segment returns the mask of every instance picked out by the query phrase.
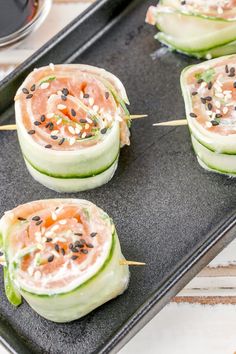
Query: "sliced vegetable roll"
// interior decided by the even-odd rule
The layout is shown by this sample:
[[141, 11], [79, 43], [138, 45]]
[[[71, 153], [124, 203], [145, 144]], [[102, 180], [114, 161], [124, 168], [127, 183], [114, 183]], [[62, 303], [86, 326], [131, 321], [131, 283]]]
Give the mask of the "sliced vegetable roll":
[[159, 30], [155, 38], [172, 49], [191, 56], [209, 59], [224, 55], [236, 53], [236, 0], [188, 0], [184, 1], [178, 0], [161, 0], [156, 7], [152, 6], [149, 8], [146, 17], [146, 22], [152, 25], [156, 25]]
[[129, 270], [127, 265], [119, 265], [123, 258], [121, 251], [119, 241], [112, 219], [102, 210], [89, 201], [76, 199], [55, 199], [35, 201], [19, 206], [12, 210], [5, 213], [0, 222], [0, 229], [5, 260], [4, 271], [5, 291], [9, 301], [16, 306], [21, 304], [21, 295], [35, 311], [46, 319], [56, 322], [67, 322], [80, 318], [104, 303], [124, 292], [128, 285], [129, 279]]
[[129, 102], [124, 87], [118, 78], [112, 74], [102, 69], [86, 65], [51, 65], [37, 69], [30, 73], [18, 90], [15, 99], [16, 124], [21, 148], [28, 170], [37, 181], [50, 188], [60, 192], [73, 192], [85, 190], [100, 186], [111, 179], [116, 169], [119, 155], [120, 147], [126, 144], [129, 145], [129, 134], [130, 117], [126, 106]]
[[236, 55], [231, 55], [209, 61], [196, 65], [190, 66], [183, 70], [181, 77], [181, 83], [182, 91], [185, 103], [186, 115], [192, 139], [193, 146], [200, 163], [206, 169], [232, 176], [236, 176], [236, 75]]

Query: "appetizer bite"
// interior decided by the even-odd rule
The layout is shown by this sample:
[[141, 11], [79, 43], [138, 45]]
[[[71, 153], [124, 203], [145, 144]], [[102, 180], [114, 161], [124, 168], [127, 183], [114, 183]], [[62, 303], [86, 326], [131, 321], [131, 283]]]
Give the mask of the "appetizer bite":
[[129, 270], [126, 264], [120, 265], [123, 258], [121, 251], [119, 241], [112, 219], [102, 210], [89, 201], [76, 199], [55, 199], [35, 201], [19, 206], [12, 210], [5, 213], [0, 222], [0, 230], [5, 261], [4, 266], [4, 273], [5, 291], [9, 301], [16, 306], [21, 304], [21, 295], [35, 311], [44, 318], [56, 322], [68, 322], [80, 318], [99, 306], [124, 292], [128, 285], [129, 279]]
[[156, 7], [152, 6], [149, 8], [146, 17], [146, 22], [152, 25], [156, 25], [160, 32], [156, 34], [155, 38], [173, 50], [192, 56], [209, 59], [224, 55], [236, 53], [236, 1], [234, 0], [179, 0], [161, 0]]
[[108, 182], [112, 177], [117, 167], [120, 147], [130, 144], [129, 137], [130, 116], [125, 104], [129, 103], [124, 86], [116, 76], [102, 69], [86, 65], [69, 64], [65, 65], [51, 65], [37, 69], [30, 73], [16, 93], [15, 102], [16, 123], [19, 141], [26, 165], [32, 176], [39, 182], [49, 188], [61, 192], [76, 192], [98, 187]]
[[236, 55], [231, 55], [188, 67], [184, 69], [181, 75], [181, 83], [182, 91], [185, 103], [186, 115], [191, 135], [193, 147], [197, 156], [200, 165], [205, 169], [232, 176], [236, 176]]

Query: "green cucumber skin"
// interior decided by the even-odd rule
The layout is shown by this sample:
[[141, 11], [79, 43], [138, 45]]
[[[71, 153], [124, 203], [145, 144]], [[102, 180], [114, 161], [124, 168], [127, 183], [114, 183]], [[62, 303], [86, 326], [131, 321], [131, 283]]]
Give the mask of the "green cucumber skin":
[[234, 40], [223, 45], [218, 46], [210, 48], [206, 50], [200, 51], [192, 51], [185, 48], [180, 48], [176, 46], [175, 46], [173, 42], [170, 43], [163, 32], [160, 32], [155, 35], [155, 39], [156, 39], [164, 45], [168, 46], [171, 51], [176, 51], [182, 54], [200, 59], [208, 59], [207, 57], [209, 54], [211, 58], [215, 58], [226, 55], [230, 55], [236, 53], [236, 40]]
[[57, 323], [69, 322], [81, 318], [99, 306], [124, 292], [128, 286], [129, 278], [129, 273], [128, 266], [120, 266], [119, 261], [123, 258], [117, 234], [116, 231], [113, 235], [112, 247], [109, 256], [100, 270], [91, 278], [79, 287], [68, 293], [49, 296], [47, 295], [38, 295], [30, 293], [21, 289], [20, 291], [22, 295], [29, 304], [38, 314], [47, 319]]
[[97, 175], [85, 178], [57, 178], [46, 175], [36, 170], [25, 160], [26, 166], [29, 172], [35, 180], [43, 185], [48, 188], [54, 190], [58, 192], [72, 193], [76, 192], [80, 192], [96, 188], [101, 186], [109, 182], [113, 176], [117, 168], [118, 161], [118, 157], [114, 162], [108, 169]]
[[[236, 28], [236, 21], [222, 21], [217, 19], [207, 18], [179, 12], [178, 11], [169, 9], [171, 11], [159, 11], [156, 17], [156, 25], [160, 32], [155, 37], [157, 40], [173, 49], [185, 54], [199, 58], [205, 57], [207, 54], [211, 54], [213, 58], [223, 54], [229, 54], [234, 53], [234, 46], [229, 46], [236, 38], [235, 34]], [[178, 36], [178, 32], [173, 32], [169, 26], [170, 22], [174, 25], [175, 18], [180, 23], [184, 23], [184, 17], [189, 21], [186, 25], [186, 32], [184, 29], [182, 33], [187, 33], [192, 19], [193, 23], [192, 25], [198, 28], [202, 28], [201, 33], [199, 33], [198, 37], [195, 37], [195, 31], [193, 31], [193, 36], [191, 40], [184, 38]], [[222, 53], [222, 46], [225, 51]], [[217, 24], [219, 24], [219, 28], [217, 30]], [[183, 18], [181, 21], [180, 17], [181, 15]], [[167, 17], [165, 20], [163, 16]], [[166, 23], [167, 27], [164, 27]], [[176, 27], [180, 29], [180, 26]], [[191, 39], [191, 32], [190, 37]]]
[[19, 292], [15, 287], [10, 277], [9, 271], [7, 267], [5, 265], [4, 268], [4, 283], [5, 293], [8, 300], [11, 304], [15, 306], [19, 306], [22, 302], [21, 294]]
[[214, 152], [208, 149], [204, 146], [198, 141], [197, 141], [193, 135], [191, 135], [191, 138], [193, 146], [195, 153], [198, 158], [203, 164], [207, 166], [208, 169], [216, 172], [230, 176], [236, 176], [236, 155], [227, 155]]

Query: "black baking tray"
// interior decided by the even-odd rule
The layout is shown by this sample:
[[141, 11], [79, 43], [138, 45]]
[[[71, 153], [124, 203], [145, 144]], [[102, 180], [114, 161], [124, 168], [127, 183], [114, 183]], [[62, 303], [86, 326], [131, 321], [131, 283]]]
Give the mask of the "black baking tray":
[[[95, 190], [71, 195], [76, 197], [89, 199], [107, 211], [113, 218], [117, 227], [123, 251], [127, 259], [147, 262], [146, 267], [132, 267], [129, 289], [121, 296], [113, 300], [81, 319], [67, 324], [55, 324], [40, 317], [25, 303], [17, 309], [8, 304], [4, 294], [2, 274], [0, 280], [1, 293], [0, 310], [0, 334], [2, 343], [12, 351], [22, 354], [33, 353], [54, 354], [105, 353], [116, 352], [143, 326], [204, 266], [227, 244], [234, 238], [236, 231], [236, 217], [235, 180], [205, 171], [198, 165], [192, 149], [187, 127], [151, 127], [154, 122], [182, 118], [185, 114], [179, 83], [181, 69], [197, 61], [159, 48], [159, 43], [152, 38], [156, 29], [144, 23], [146, 10], [154, 1], [132, 0], [99, 0], [0, 83], [0, 114], [1, 124], [14, 122], [13, 98], [17, 88], [28, 73], [35, 67], [50, 63], [85, 63], [103, 67], [120, 77], [126, 87], [131, 104], [130, 111], [137, 114], [146, 113], [149, 118], [133, 121], [131, 146], [122, 149], [118, 169], [111, 182]], [[33, 180], [26, 170], [19, 148], [15, 132], [1, 132], [0, 171], [0, 201], [1, 213], [22, 203], [37, 199], [59, 197], [58, 193], [48, 190]], [[65, 193], [60, 197], [69, 197]], [[155, 337], [158, 343], [158, 332]]]

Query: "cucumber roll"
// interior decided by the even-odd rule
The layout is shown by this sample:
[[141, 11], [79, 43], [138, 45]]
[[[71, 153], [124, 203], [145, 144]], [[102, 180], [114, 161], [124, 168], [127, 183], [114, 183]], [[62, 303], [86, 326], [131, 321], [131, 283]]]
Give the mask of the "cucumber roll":
[[129, 135], [130, 116], [125, 104], [129, 103], [124, 86], [116, 76], [102, 69], [86, 65], [69, 64], [65, 65], [51, 65], [37, 69], [30, 73], [16, 93], [15, 102], [16, 122], [19, 141], [26, 165], [32, 176], [39, 182], [51, 189], [61, 192], [76, 192], [98, 187], [109, 181], [112, 177], [116, 169], [119, 156], [120, 147], [130, 144]]
[[186, 115], [194, 149], [199, 162], [205, 169], [232, 176], [236, 176], [236, 55], [231, 55], [208, 61], [185, 68], [181, 75], [181, 87], [185, 103]]
[[209, 59], [225, 55], [236, 53], [236, 0], [221, 0], [217, 1], [213, 0], [188, 0], [184, 1], [178, 0], [161, 0], [156, 7], [152, 6], [149, 8], [146, 17], [146, 22], [153, 25], [156, 25], [159, 31], [155, 37], [162, 43], [166, 45], [172, 50], [176, 50], [187, 55]]
[[34, 201], [17, 207], [5, 213], [0, 222], [1, 242], [5, 258], [4, 267], [4, 277], [6, 297], [15, 306], [20, 305], [23, 297], [27, 302], [38, 314], [47, 319], [56, 322], [67, 322], [78, 319], [108, 301], [123, 293], [128, 286], [129, 278], [129, 270], [127, 265], [119, 265], [124, 258], [121, 252], [119, 241], [112, 219], [102, 210], [89, 201], [76, 199], [55, 199]]

